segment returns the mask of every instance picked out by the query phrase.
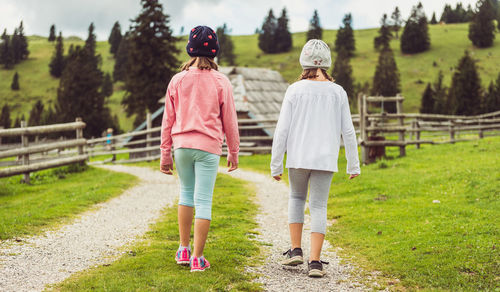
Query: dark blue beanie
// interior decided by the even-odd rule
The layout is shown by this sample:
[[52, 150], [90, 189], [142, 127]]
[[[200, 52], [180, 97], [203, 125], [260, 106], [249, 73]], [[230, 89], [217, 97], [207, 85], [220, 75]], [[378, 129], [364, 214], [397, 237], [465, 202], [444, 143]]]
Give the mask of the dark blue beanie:
[[197, 26], [191, 30], [188, 42], [186, 46], [186, 50], [189, 56], [194, 57], [203, 56], [212, 58], [216, 57], [219, 50], [219, 45], [217, 36], [214, 30], [209, 27], [205, 26]]

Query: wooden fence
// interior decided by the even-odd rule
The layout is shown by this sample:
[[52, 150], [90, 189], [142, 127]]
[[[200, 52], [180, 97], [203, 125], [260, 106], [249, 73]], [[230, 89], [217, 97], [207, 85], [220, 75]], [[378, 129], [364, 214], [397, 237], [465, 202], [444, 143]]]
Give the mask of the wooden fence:
[[[373, 161], [381, 151], [375, 151], [381, 147], [390, 146], [399, 147], [400, 156], [405, 156], [406, 152], [406, 146], [411, 145], [415, 145], [419, 149], [421, 144], [430, 144], [453, 143], [461, 141], [466, 141], [484, 137], [486, 132], [488, 132], [494, 135], [499, 135], [500, 125], [500, 111], [486, 114], [471, 116], [444, 115], [438, 114], [403, 113], [403, 104], [404, 98], [399, 95], [395, 97], [374, 97], [363, 95], [358, 95], [359, 126], [360, 132], [359, 138], [359, 142], [361, 146], [361, 152], [362, 162], [366, 164]], [[379, 103], [381, 102], [396, 102], [397, 113], [369, 113], [370, 103]], [[397, 133], [397, 139], [393, 136]], [[457, 137], [461, 135], [465, 137]]]
[[[0, 166], [4, 166], [0, 171], [0, 177], [5, 177], [20, 174], [24, 174], [23, 182], [30, 183], [30, 172], [66, 165], [79, 162], [84, 162], [88, 157], [84, 152], [84, 146], [87, 142], [83, 137], [83, 129], [86, 124], [78, 117], [75, 122], [71, 123], [48, 125], [43, 126], [27, 127], [25, 121], [21, 121], [21, 128], [3, 129], [0, 130], [0, 138], [7, 137], [21, 137], [21, 147], [9, 148], [0, 152], [0, 159], [14, 157], [18, 160], [7, 160], [1, 161]], [[60, 132], [66, 132], [69, 131], [75, 131], [76, 135], [75, 139], [44, 143], [37, 143], [34, 145], [29, 145], [29, 137]], [[74, 152], [70, 152], [65, 155], [60, 154], [62, 149], [77, 147], [76, 156]], [[49, 155], [48, 153], [53, 150], [57, 150], [57, 155]], [[43, 154], [37, 156], [34, 154]]]

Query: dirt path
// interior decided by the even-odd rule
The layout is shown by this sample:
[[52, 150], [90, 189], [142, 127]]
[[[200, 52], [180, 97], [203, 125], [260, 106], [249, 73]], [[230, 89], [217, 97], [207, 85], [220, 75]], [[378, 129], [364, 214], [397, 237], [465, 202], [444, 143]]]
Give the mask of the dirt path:
[[62, 281], [73, 273], [101, 264], [108, 263], [112, 261], [124, 251], [119, 248], [132, 242], [147, 231], [150, 223], [154, 222], [159, 216], [162, 209], [169, 205], [173, 204], [178, 194], [177, 176], [168, 176], [156, 171], [146, 168], [117, 165], [105, 165], [101, 168], [132, 174], [140, 178], [141, 182], [136, 186], [127, 190], [120, 196], [100, 204], [94, 209], [84, 213], [73, 222], [57, 230], [47, 232], [43, 235], [26, 238], [21, 242], [9, 241], [0, 244], [0, 291], [41, 291], [46, 285]]
[[[255, 185], [257, 192], [257, 202], [260, 206], [260, 213], [256, 218], [259, 225], [259, 233], [258, 240], [270, 245], [265, 251], [264, 257], [265, 261], [263, 265], [249, 270], [262, 275], [257, 280], [268, 291], [359, 291], [368, 289], [359, 283], [359, 279], [352, 276], [353, 267], [347, 264], [341, 264], [340, 259], [333, 250], [329, 242], [325, 241], [321, 260], [329, 261], [330, 265], [324, 265], [328, 274], [322, 279], [312, 279], [307, 276], [307, 263], [296, 267], [285, 268], [278, 262], [283, 258], [282, 253], [288, 249], [290, 244], [287, 220], [289, 187], [283, 182], [276, 182], [269, 176], [245, 170], [240, 169], [230, 174], [234, 177], [249, 181]], [[310, 244], [310, 217], [306, 215], [305, 228], [302, 241], [305, 260], [307, 260]], [[220, 170], [226, 174], [225, 169]]]

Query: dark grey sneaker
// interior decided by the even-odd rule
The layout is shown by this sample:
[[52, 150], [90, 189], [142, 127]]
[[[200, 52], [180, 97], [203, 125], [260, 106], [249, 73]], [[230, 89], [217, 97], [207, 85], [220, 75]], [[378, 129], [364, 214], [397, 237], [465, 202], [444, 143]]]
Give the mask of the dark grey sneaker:
[[299, 265], [303, 263], [303, 253], [301, 248], [296, 248], [292, 250], [290, 249], [282, 254], [286, 256], [286, 258], [280, 263], [283, 265], [291, 266], [295, 266]]
[[310, 261], [312, 262], [308, 263], [308, 276], [311, 277], [323, 277], [326, 273], [327, 272], [323, 270], [323, 264], [328, 264], [328, 262], [320, 261]]

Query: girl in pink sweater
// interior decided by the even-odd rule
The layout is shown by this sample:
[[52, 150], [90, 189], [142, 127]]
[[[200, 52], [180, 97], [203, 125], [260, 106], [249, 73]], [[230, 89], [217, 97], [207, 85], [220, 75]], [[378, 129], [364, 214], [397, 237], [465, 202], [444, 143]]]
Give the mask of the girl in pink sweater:
[[[178, 264], [190, 266], [191, 272], [204, 270], [210, 267], [209, 262], [202, 256], [211, 220], [212, 196], [225, 134], [228, 148], [228, 162], [229, 172], [238, 168], [239, 136], [236, 112], [233, 97], [231, 83], [225, 75], [217, 71], [218, 67], [213, 59], [219, 50], [219, 46], [216, 33], [211, 28], [204, 26], [197, 26], [191, 30], [186, 49], [191, 59], [182, 66], [182, 71], [174, 76], [169, 83], [166, 95], [161, 134], [161, 154], [160, 168], [162, 172], [172, 175], [173, 165], [171, 150], [173, 144], [175, 160], [181, 186], [178, 210], [180, 245], [175, 257]], [[191, 255], [190, 240], [191, 228], [194, 210], [196, 211], [194, 233], [194, 250]]]

